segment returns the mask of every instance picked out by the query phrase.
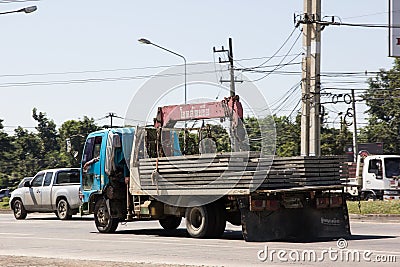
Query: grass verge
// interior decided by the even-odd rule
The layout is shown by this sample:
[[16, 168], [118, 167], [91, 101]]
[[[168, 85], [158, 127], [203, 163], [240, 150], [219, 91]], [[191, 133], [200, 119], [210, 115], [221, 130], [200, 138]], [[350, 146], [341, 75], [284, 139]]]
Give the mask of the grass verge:
[[347, 205], [349, 213], [351, 214], [400, 214], [400, 200], [391, 200], [389, 201], [361, 201], [361, 213], [358, 207], [358, 201], [347, 201]]
[[7, 210], [11, 209], [9, 207], [9, 199], [8, 197], [4, 197], [2, 200], [1, 202], [0, 200], [0, 209]]

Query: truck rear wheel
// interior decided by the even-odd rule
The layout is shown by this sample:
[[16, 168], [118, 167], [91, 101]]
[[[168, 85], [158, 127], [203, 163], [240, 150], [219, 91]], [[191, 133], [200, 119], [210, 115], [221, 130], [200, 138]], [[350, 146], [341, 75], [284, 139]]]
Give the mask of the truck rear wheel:
[[216, 202], [209, 205], [211, 205], [213, 209], [213, 216], [215, 221], [214, 228], [212, 232], [210, 237], [214, 238], [218, 238], [222, 236], [225, 230], [226, 226], [226, 212], [224, 204], [220, 202]]
[[186, 223], [186, 227], [189, 235], [195, 238], [205, 238], [212, 237], [215, 225], [215, 218], [214, 214], [215, 210], [212, 205], [206, 205], [202, 206], [198, 206], [192, 207], [187, 208], [185, 213]]
[[160, 225], [166, 230], [174, 230], [178, 228], [183, 218], [171, 215], [159, 220]]
[[116, 218], [112, 218], [110, 213], [107, 207], [106, 200], [102, 198], [98, 200], [97, 201], [95, 205], [94, 216], [96, 226], [99, 232], [104, 233], [111, 233], [115, 232], [118, 226], [119, 220]]
[[57, 203], [57, 217], [62, 220], [68, 220], [72, 218], [72, 215], [70, 214], [70, 210], [68, 202], [64, 199], [60, 199]]
[[27, 213], [21, 200], [19, 199], [18, 199], [14, 201], [13, 208], [14, 217], [18, 220], [25, 219], [27, 217]]

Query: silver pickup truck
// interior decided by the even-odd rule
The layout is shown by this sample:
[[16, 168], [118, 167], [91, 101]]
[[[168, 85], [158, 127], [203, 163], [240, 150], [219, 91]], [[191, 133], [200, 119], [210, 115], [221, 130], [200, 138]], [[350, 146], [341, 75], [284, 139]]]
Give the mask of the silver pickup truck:
[[21, 188], [18, 188], [11, 193], [10, 206], [14, 213], [15, 219], [26, 219], [27, 213], [34, 212], [54, 212], [60, 220], [65, 220], [69, 219], [78, 212], [81, 202], [79, 197], [80, 179], [80, 170], [77, 168], [64, 168], [60, 169], [51, 169], [38, 172], [31, 181], [25, 182]]

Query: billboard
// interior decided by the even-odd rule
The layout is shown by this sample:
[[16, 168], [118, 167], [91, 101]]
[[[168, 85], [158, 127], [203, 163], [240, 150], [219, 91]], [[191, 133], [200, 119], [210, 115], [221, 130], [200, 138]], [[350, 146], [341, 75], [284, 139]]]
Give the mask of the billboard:
[[392, 57], [400, 57], [400, 0], [389, 0], [389, 56]]
[[[383, 146], [383, 142], [379, 142], [375, 143], [361, 143], [357, 144], [357, 150], [359, 155], [363, 154], [364, 153], [376, 155], [380, 155], [384, 154]], [[347, 161], [352, 162], [354, 159], [353, 145], [350, 145], [350, 144], [346, 146], [346, 149]]]

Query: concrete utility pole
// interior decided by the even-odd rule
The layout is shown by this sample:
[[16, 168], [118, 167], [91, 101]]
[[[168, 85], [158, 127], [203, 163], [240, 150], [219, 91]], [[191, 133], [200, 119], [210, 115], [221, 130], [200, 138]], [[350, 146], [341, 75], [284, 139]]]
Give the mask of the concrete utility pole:
[[125, 119], [119, 116], [115, 114], [117, 113], [110, 112], [103, 118], [110, 118], [110, 128], [113, 128], [113, 118], [114, 118]]
[[234, 70], [233, 53], [233, 49], [232, 38], [229, 38], [229, 50], [228, 54], [230, 65], [230, 96], [233, 97], [236, 95], [235, 90], [235, 83]]
[[353, 148], [354, 162], [357, 162], [357, 157], [358, 153], [357, 142], [358, 142], [357, 137], [357, 130], [356, 113], [356, 107], [355, 94], [354, 89], [351, 89], [352, 102], [353, 116]]
[[301, 130], [301, 155], [306, 156], [320, 156], [320, 72], [321, 30], [321, 25], [314, 22], [319, 21], [321, 16], [321, 0], [304, 0], [304, 15], [303, 38], [303, 45], [305, 52], [302, 62], [302, 107]]
[[230, 76], [230, 80], [220, 80], [221, 83], [225, 82], [229, 82], [230, 84], [230, 96], [232, 97], [236, 95], [235, 88], [235, 82], [243, 82], [235, 80], [234, 71], [233, 49], [232, 38], [229, 38], [228, 42], [229, 48], [228, 50], [224, 49], [223, 45], [222, 48], [219, 50], [217, 50], [214, 46], [213, 48], [213, 52], [215, 53], [226, 52], [228, 56], [228, 61], [224, 61], [219, 58], [219, 63], [229, 63]]

